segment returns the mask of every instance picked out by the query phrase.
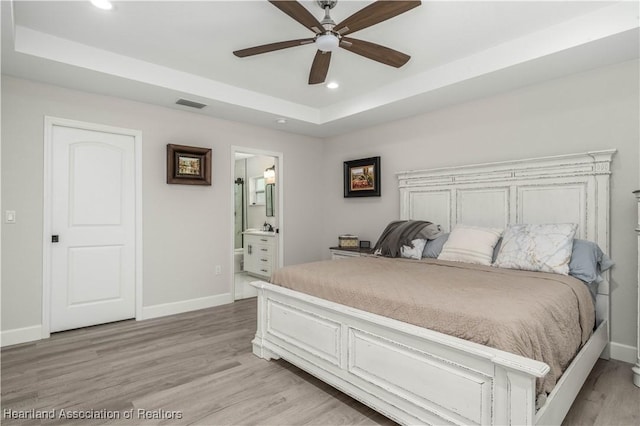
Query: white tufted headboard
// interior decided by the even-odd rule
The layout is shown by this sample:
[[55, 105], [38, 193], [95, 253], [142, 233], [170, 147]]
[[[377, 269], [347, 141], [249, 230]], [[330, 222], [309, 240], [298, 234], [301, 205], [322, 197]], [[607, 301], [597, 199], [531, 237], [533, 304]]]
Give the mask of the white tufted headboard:
[[[617, 150], [609, 150], [521, 160], [450, 167], [397, 173], [400, 193], [400, 219], [428, 220], [440, 224], [447, 232], [458, 223], [489, 227], [505, 228], [508, 224], [525, 223], [578, 223], [578, 229], [576, 237], [596, 242], [605, 252], [609, 254], [609, 218], [610, 202], [609, 187], [611, 158]], [[599, 286], [597, 302], [597, 317], [602, 320], [609, 317], [609, 291], [608, 278]]]

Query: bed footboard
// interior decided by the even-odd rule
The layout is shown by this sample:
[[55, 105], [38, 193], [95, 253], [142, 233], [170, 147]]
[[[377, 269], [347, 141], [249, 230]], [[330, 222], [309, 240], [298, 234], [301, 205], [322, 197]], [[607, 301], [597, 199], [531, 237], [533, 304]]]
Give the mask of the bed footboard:
[[530, 425], [535, 423], [535, 382], [549, 371], [549, 367], [543, 363], [377, 315], [351, 308], [264, 282], [258, 281], [251, 284], [258, 289], [258, 325], [252, 351], [258, 356], [267, 359], [282, 358], [319, 378], [401, 424], [509, 424]]

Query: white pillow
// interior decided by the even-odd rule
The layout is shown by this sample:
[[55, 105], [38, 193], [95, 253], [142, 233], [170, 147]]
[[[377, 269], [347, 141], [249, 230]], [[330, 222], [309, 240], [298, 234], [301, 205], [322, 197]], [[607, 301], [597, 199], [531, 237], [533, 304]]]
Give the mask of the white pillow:
[[438, 256], [438, 259], [470, 263], [484, 265], [491, 265], [494, 246], [496, 245], [502, 233], [502, 229], [475, 227], [477, 226], [456, 225], [450, 234], [441, 252]]
[[412, 247], [405, 245], [401, 246], [401, 257], [405, 258], [409, 258], [419, 260], [422, 258], [422, 253], [426, 244], [427, 240], [425, 239], [415, 239], [411, 241]]
[[493, 265], [497, 267], [555, 273], [568, 275], [574, 237], [577, 229], [577, 224], [545, 224], [533, 225], [512, 225], [507, 228], [504, 234], [500, 250]]

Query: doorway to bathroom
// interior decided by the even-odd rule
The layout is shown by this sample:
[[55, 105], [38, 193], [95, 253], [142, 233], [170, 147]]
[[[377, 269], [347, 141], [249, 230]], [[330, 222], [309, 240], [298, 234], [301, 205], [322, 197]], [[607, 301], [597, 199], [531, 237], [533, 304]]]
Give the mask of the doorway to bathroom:
[[233, 254], [233, 275], [231, 292], [235, 300], [257, 296], [257, 290], [248, 283], [255, 281], [269, 281], [272, 271], [283, 265], [282, 222], [283, 193], [282, 188], [282, 154], [274, 152], [238, 147], [231, 147], [233, 197], [232, 208], [233, 236], [232, 240]]

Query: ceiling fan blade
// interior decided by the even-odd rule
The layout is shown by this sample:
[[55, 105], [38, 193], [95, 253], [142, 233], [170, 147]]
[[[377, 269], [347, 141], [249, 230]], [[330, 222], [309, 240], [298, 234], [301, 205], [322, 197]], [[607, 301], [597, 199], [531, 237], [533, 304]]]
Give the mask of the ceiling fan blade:
[[340, 34], [344, 35], [355, 32], [397, 16], [420, 5], [422, 1], [396, 1], [380, 0], [360, 10], [335, 26], [334, 30]]
[[322, 83], [325, 81], [328, 71], [330, 63], [331, 56], [331, 52], [325, 52], [318, 50], [316, 54], [310, 71], [309, 80], [309, 85]]
[[296, 1], [286, 0], [282, 1], [269, 0], [272, 4], [304, 26], [317, 34], [324, 32], [324, 28], [322, 25], [306, 8]]
[[402, 67], [410, 58], [410, 56], [398, 51], [371, 42], [345, 37], [343, 37], [340, 44], [340, 47], [369, 59], [398, 68]]
[[306, 39], [301, 39], [272, 43], [253, 47], [235, 51], [234, 50], [233, 54], [238, 57], [245, 57], [270, 52], [287, 48], [309, 44], [314, 42], [314, 38], [310, 38]]

